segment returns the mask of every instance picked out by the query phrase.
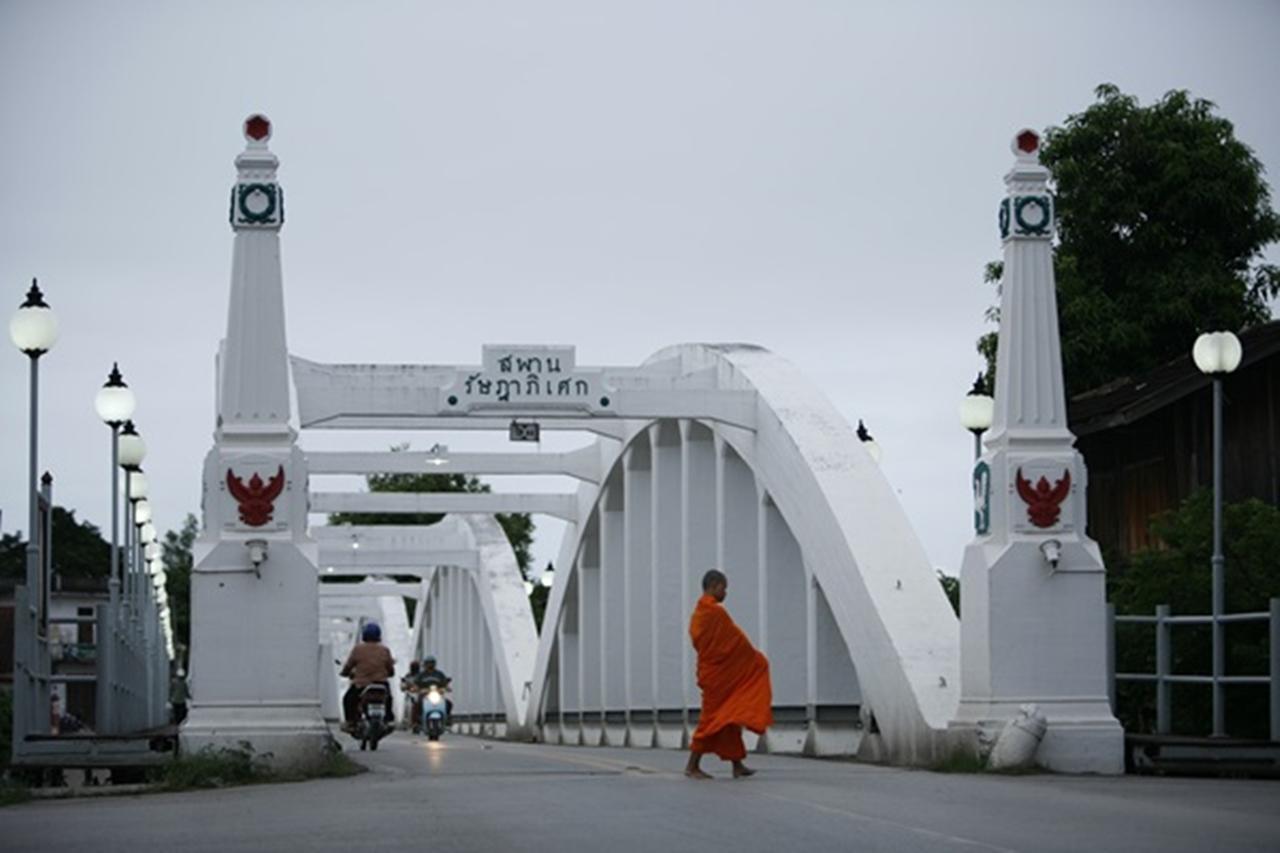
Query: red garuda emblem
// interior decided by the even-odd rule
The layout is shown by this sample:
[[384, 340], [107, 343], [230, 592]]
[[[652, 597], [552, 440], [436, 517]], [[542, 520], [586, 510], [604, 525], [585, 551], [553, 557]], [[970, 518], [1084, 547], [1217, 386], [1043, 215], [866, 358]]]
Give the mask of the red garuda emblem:
[[1018, 494], [1028, 505], [1028, 518], [1036, 527], [1047, 528], [1057, 523], [1060, 515], [1060, 505], [1070, 492], [1071, 479], [1069, 470], [1064, 469], [1064, 476], [1051, 486], [1046, 477], [1042, 476], [1033, 487], [1030, 482], [1023, 477], [1021, 468], [1017, 468], [1015, 483]]
[[272, 520], [274, 500], [283, 492], [285, 484], [285, 475], [282, 464], [269, 482], [264, 483], [261, 477], [255, 472], [246, 485], [229, 467], [226, 478], [227, 489], [238, 504], [240, 519], [244, 524], [255, 527], [262, 526]]

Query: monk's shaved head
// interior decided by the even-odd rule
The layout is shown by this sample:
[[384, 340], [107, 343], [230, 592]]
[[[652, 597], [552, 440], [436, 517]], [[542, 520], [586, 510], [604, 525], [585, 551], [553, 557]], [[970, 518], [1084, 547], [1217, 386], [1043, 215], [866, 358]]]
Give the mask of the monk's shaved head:
[[716, 569], [711, 569], [705, 573], [702, 579], [702, 588], [704, 592], [709, 592], [713, 586], [723, 583], [727, 584], [727, 578], [724, 573]]

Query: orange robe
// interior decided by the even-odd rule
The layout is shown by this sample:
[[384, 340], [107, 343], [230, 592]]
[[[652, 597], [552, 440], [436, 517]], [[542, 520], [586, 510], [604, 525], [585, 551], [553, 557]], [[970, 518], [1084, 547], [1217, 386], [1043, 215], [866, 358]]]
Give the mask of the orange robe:
[[748, 637], [733, 621], [725, 608], [710, 595], [704, 593], [697, 603], [691, 619], [689, 631], [693, 646], [697, 653], [697, 683], [702, 692], [702, 704], [699, 722], [691, 743], [691, 751], [698, 753], [712, 752], [726, 761], [742, 761], [746, 753], [742, 737], [743, 726], [760, 735], [773, 723], [771, 687], [767, 657], [752, 646]]

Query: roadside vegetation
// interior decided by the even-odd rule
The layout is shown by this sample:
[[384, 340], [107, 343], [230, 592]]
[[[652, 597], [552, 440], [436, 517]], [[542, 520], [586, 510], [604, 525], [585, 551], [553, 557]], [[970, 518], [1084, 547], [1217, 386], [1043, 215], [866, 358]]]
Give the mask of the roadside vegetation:
[[349, 777], [364, 772], [364, 768], [353, 761], [335, 744], [328, 750], [321, 765], [310, 772], [282, 772], [272, 769], [270, 753], [256, 754], [252, 746], [246, 741], [235, 747], [214, 748], [210, 746], [190, 755], [179, 756], [156, 770], [152, 778], [153, 790], [170, 792], [261, 784], [304, 781], [313, 779]]

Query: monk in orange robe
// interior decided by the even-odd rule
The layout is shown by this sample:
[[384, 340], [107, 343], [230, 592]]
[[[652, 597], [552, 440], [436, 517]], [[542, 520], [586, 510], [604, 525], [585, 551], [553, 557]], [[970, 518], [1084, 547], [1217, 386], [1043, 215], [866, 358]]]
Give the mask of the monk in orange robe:
[[735, 624], [722, 604], [727, 594], [727, 578], [722, 572], [712, 569], [703, 578], [703, 593], [692, 615], [689, 631], [697, 657], [697, 683], [702, 692], [701, 715], [691, 743], [691, 754], [685, 772], [689, 778], [711, 779], [699, 766], [702, 755], [711, 752], [732, 763], [734, 778], [750, 776], [755, 773], [743, 763], [746, 753], [741, 731], [744, 727], [760, 735], [773, 723], [771, 687], [768, 662], [764, 654], [754, 648], [746, 634]]

